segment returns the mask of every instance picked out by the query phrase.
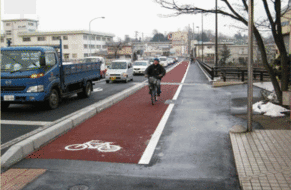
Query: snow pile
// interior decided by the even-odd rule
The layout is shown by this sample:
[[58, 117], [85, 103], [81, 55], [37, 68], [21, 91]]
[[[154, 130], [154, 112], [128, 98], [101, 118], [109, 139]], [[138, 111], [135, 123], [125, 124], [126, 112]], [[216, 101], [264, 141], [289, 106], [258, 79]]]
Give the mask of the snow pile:
[[282, 107], [274, 104], [270, 102], [266, 103], [265, 103], [262, 101], [261, 101], [254, 104], [253, 105], [253, 111], [260, 113], [264, 113], [264, 115], [274, 117], [279, 117], [286, 116], [280, 112], [285, 112], [289, 111], [289, 110]]

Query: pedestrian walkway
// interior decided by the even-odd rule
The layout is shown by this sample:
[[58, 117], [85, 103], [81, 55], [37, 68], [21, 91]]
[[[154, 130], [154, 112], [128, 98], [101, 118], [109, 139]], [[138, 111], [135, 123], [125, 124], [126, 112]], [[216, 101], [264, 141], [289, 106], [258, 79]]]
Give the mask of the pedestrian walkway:
[[245, 133], [230, 133], [234, 156], [241, 186], [243, 190], [291, 190], [291, 130], [254, 130], [253, 132]]

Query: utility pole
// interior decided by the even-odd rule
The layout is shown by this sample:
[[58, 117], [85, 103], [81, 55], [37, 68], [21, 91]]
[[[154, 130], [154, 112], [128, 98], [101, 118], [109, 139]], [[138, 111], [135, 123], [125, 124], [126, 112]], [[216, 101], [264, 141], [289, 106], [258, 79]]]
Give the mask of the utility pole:
[[217, 15], [218, 17], [217, 12], [217, 0], [215, 2], [215, 10], [216, 8], [215, 17], [215, 58], [214, 62], [215, 60], [214, 67], [214, 73], [213, 78], [217, 76], [217, 69], [218, 53], [218, 19]]
[[138, 31], [135, 31], [135, 36], [137, 42]]
[[202, 33], [201, 34], [202, 38], [201, 36], [202, 42], [202, 63], [203, 61], [203, 55], [204, 57], [203, 52], [204, 47], [203, 44], [203, 10], [201, 14], [202, 18]]
[[254, 25], [253, 16], [253, 0], [248, 0], [248, 95], [247, 114], [247, 131], [250, 132], [252, 131], [252, 111], [253, 93], [253, 50], [253, 23]]

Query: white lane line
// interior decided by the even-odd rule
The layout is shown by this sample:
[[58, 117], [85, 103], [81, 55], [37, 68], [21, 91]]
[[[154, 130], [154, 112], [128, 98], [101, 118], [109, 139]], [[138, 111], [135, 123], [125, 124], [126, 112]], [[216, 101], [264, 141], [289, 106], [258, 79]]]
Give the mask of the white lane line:
[[[174, 104], [170, 104], [167, 109], [162, 118], [150, 140], [148, 145], [145, 150], [138, 164], [146, 165], [149, 164], [154, 152], [159, 140], [164, 128], [171, 113], [173, 108], [174, 108]], [[177, 99], [183, 85], [181, 84], [180, 84], [178, 89], [175, 94], [173, 99]], [[182, 83], [185, 83], [184, 82], [190, 66], [190, 64], [189, 63], [186, 71], [182, 80]]]
[[53, 122], [49, 122], [35, 121], [22, 121], [16, 120], [18, 121], [12, 120], [1, 120], [1, 124], [14, 125], [31, 125], [42, 126], [47, 125], [52, 123]]

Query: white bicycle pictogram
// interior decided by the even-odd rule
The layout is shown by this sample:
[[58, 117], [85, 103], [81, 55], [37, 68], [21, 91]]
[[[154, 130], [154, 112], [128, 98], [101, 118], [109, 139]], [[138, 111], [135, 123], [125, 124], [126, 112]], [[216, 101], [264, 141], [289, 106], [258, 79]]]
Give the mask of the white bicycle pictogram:
[[93, 140], [82, 144], [74, 144], [66, 146], [65, 149], [71, 151], [77, 151], [87, 149], [96, 149], [101, 152], [115, 152], [121, 149], [121, 147], [117, 145], [112, 145], [112, 142], [105, 142], [98, 140]]

